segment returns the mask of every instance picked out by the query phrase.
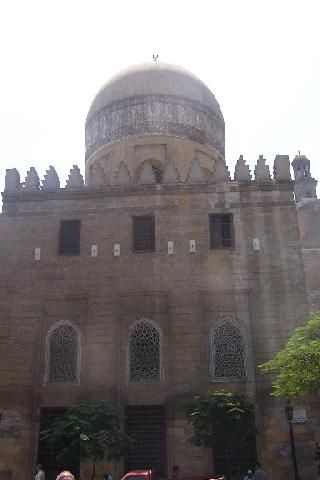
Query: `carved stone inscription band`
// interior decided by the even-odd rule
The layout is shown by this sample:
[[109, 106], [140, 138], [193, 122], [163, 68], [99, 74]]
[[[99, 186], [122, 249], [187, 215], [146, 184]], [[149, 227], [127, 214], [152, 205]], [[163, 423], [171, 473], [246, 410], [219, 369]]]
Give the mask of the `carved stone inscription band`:
[[100, 147], [127, 137], [154, 134], [182, 136], [201, 143], [206, 143], [214, 147], [224, 157], [224, 122], [214, 112], [196, 102], [176, 97], [160, 96], [137, 97], [117, 102], [99, 111], [91, 117], [88, 117], [86, 125], [86, 159]]

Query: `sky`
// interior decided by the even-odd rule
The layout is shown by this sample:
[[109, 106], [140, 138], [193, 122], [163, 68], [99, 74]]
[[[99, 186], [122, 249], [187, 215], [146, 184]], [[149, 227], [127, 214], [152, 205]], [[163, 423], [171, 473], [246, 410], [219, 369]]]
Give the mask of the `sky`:
[[84, 123], [91, 101], [99, 88], [112, 76], [129, 65], [152, 61], [152, 55], [159, 55], [159, 61], [181, 65], [194, 73], [213, 91], [221, 107], [226, 125], [226, 160], [232, 174], [236, 160], [241, 153], [253, 169], [259, 155], [263, 154], [272, 168], [275, 154], [288, 154], [291, 160], [299, 150], [311, 160], [311, 170], [314, 177], [320, 178], [320, 2], [316, 0], [270, 0], [266, 1], [256, 0], [160, 0], [103, 0], [54, 0], [3, 0], [0, 4], [0, 191], [4, 188], [5, 168], [18, 168], [23, 182], [28, 168], [35, 166], [41, 180], [50, 164], [55, 166], [63, 187], [72, 164], [77, 164], [84, 174]]

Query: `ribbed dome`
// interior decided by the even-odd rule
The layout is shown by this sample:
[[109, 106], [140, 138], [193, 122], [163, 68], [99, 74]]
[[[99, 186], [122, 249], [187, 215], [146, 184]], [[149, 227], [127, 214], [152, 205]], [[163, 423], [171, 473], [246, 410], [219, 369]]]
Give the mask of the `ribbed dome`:
[[180, 67], [156, 62], [130, 67], [115, 76], [102, 87], [93, 100], [88, 113], [86, 123], [86, 143], [87, 157], [102, 146], [128, 137], [155, 134], [182, 136], [213, 145], [223, 154], [224, 150], [224, 122], [220, 107], [215, 97], [205, 84], [188, 71]]

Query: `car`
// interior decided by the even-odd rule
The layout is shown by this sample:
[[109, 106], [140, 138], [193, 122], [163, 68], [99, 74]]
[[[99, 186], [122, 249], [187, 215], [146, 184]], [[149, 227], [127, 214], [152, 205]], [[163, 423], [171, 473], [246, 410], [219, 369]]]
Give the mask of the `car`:
[[[123, 476], [121, 480], [155, 480], [153, 472], [150, 468], [146, 470], [136, 470], [130, 471]], [[223, 475], [211, 474], [213, 475], [201, 476], [194, 476], [180, 477], [175, 480], [225, 480], [225, 476]]]

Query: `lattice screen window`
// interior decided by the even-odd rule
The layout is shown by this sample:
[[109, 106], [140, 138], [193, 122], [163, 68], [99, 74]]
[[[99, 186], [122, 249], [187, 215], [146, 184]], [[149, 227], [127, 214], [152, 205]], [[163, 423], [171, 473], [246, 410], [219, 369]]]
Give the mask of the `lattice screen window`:
[[69, 323], [61, 323], [49, 331], [47, 341], [47, 364], [46, 383], [77, 383], [79, 380], [79, 351], [80, 347], [79, 340], [79, 332], [76, 327]]
[[129, 381], [133, 383], [155, 383], [160, 381], [160, 332], [156, 327], [146, 320], [141, 320], [131, 329], [129, 336]]
[[235, 320], [228, 318], [220, 322], [210, 335], [210, 346], [211, 370], [212, 380], [217, 380], [227, 378], [238, 379], [242, 379], [246, 378], [246, 345], [239, 325]]

